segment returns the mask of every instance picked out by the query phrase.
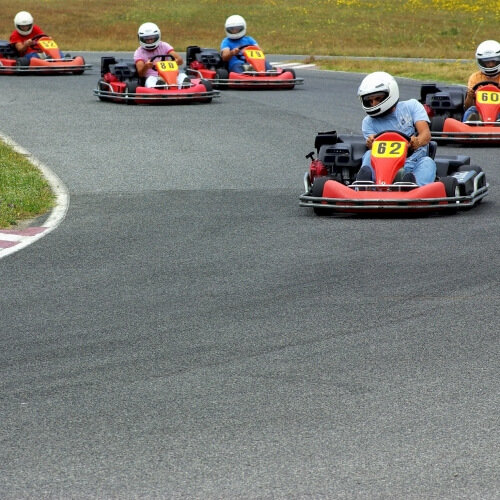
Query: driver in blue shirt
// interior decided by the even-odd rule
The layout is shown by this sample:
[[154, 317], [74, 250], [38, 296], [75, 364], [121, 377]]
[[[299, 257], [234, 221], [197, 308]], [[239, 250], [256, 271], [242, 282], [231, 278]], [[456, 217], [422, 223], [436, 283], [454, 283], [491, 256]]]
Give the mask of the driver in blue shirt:
[[396, 80], [388, 73], [379, 71], [367, 75], [360, 84], [358, 94], [364, 110], [367, 114], [362, 123], [362, 131], [368, 150], [363, 157], [362, 164], [356, 179], [362, 181], [374, 181], [374, 173], [371, 164], [371, 147], [376, 134], [389, 130], [399, 131], [410, 138], [410, 147], [413, 152], [405, 161], [403, 181], [415, 183], [421, 186], [435, 181], [436, 175], [436, 162], [429, 156], [428, 145], [431, 139], [428, 116], [422, 104], [415, 99], [404, 101], [399, 101], [399, 90]]
[[[246, 35], [246, 21], [241, 15], [232, 15], [226, 19], [225, 26], [226, 37], [221, 41], [221, 57], [224, 62], [228, 63], [228, 68], [229, 72], [244, 73], [246, 62], [240, 49], [245, 46], [252, 45], [258, 46], [257, 41], [250, 36]], [[266, 60], [266, 70], [268, 71], [273, 68]]]

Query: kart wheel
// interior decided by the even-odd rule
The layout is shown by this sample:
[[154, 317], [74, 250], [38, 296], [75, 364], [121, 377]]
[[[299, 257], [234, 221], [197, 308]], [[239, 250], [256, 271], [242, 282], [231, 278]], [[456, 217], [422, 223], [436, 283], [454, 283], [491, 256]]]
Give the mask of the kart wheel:
[[[131, 94], [135, 94], [138, 84], [135, 82], [128, 82], [126, 86], [125, 85], [124, 94], [126, 95]], [[131, 99], [127, 99], [126, 102], [128, 104], [135, 104], [135, 101], [132, 97]]]
[[[201, 82], [200, 82], [205, 88], [206, 92], [212, 92], [213, 90], [213, 88], [212, 83], [206, 80], [201, 80]], [[212, 97], [207, 97], [202, 99], [202, 102], [206, 103], [210, 103], [212, 101]]]
[[442, 132], [444, 127], [444, 123], [447, 117], [447, 115], [437, 115], [431, 118], [430, 128], [431, 132]]
[[216, 88], [218, 88], [218, 81], [221, 80], [225, 80], [227, 81], [229, 77], [229, 71], [224, 68], [218, 68], [215, 73], [214, 82], [215, 89]]
[[296, 78], [296, 74], [294, 70], [290, 68], [291, 69], [287, 69], [283, 72], [286, 72], [291, 73], [294, 79]]
[[[108, 89], [107, 86], [100, 81], [98, 83], [98, 90], [102, 92], [107, 90]], [[99, 100], [104, 101], [108, 100], [107, 98], [101, 95], [98, 95]]]
[[25, 67], [30, 65], [29, 59], [26, 57], [21, 57], [16, 60], [16, 67]]
[[[330, 178], [326, 177], [320, 177], [315, 179], [311, 189], [311, 196], [316, 197], [322, 197], [323, 193], [324, 185]], [[313, 207], [313, 210], [316, 215], [321, 216], [331, 215], [334, 211], [332, 209], [328, 208]]]
[[[446, 197], [451, 198], [460, 197], [460, 188], [458, 182], [456, 178], [451, 176], [447, 176], [439, 180], [444, 184], [445, 189]], [[445, 212], [452, 214], [457, 212], [458, 208], [458, 202], [451, 202]]]

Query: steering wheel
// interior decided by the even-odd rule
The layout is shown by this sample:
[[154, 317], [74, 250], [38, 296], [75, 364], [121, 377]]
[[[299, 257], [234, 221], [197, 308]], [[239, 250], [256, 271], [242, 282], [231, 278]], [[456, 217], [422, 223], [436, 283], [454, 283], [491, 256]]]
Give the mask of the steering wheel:
[[478, 88], [482, 86], [484, 86], [490, 84], [496, 86], [499, 90], [500, 88], [500, 84], [494, 81], [483, 81], [478, 83], [473, 86], [472, 91], [476, 92]]
[[381, 135], [386, 133], [391, 132], [396, 133], [401, 136], [409, 143], [410, 143], [411, 139], [408, 135], [397, 130], [386, 130], [381, 132], [380, 132], [375, 135], [374, 138], [375, 139]]
[[164, 54], [166, 55], [157, 55], [153, 56], [150, 60], [150, 62], [152, 62], [158, 59], [162, 61], [170, 60], [175, 61], [175, 59], [172, 55], [168, 54]]
[[31, 41], [36, 41], [40, 39], [40, 38], [47, 37], [49, 36], [43, 33], [41, 33], [36, 35], [31, 38], [33, 40]]
[[41, 33], [32, 37], [31, 39], [33, 43], [32, 47], [36, 49], [38, 49], [38, 51], [41, 51], [41, 47], [40, 47], [37, 42], [42, 38], [47, 37], [49, 36], [43, 33]]

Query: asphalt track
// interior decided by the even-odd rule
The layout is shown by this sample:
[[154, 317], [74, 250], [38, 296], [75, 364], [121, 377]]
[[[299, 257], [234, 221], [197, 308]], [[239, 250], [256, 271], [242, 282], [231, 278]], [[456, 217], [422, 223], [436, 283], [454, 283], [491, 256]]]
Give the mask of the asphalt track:
[[[98, 54], [86, 55], [95, 68], [82, 76], [0, 78], [1, 130], [49, 166], [68, 188], [70, 199], [67, 216], [53, 232], [0, 261], [0, 498], [328, 498], [491, 499], [500, 497], [499, 468], [499, 228], [500, 168], [497, 148], [444, 147], [440, 152], [468, 154], [485, 169], [490, 187], [489, 197], [476, 209], [447, 217], [316, 217], [297, 203], [316, 131], [358, 132], [362, 115], [354, 93], [362, 75], [300, 70], [306, 85], [287, 92], [228, 91], [210, 105], [147, 107], [102, 103], [91, 94], [98, 78]], [[400, 79], [402, 98], [418, 96], [419, 83]]]

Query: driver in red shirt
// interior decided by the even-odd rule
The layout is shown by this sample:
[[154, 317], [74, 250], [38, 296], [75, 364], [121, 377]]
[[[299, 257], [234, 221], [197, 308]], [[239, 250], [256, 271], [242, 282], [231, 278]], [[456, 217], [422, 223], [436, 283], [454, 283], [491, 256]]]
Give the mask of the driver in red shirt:
[[36, 41], [33, 41], [33, 37], [44, 34], [42, 30], [39, 26], [34, 24], [33, 18], [29, 12], [21, 11], [15, 15], [14, 21], [15, 29], [10, 36], [9, 42], [14, 45], [20, 56], [24, 56], [28, 58], [36, 57], [39, 58], [41, 54], [35, 49]]

